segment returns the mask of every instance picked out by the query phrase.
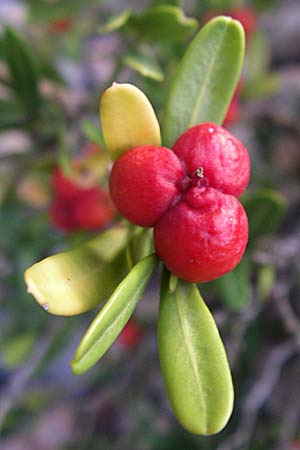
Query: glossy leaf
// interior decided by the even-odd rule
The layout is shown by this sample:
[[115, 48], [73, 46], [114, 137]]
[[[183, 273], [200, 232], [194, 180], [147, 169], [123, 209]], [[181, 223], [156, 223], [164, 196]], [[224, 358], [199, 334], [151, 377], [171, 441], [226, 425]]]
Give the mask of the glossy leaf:
[[164, 75], [161, 68], [158, 64], [154, 59], [140, 53], [130, 53], [124, 56], [123, 60], [124, 64], [125, 64], [137, 72], [144, 77], [152, 79], [159, 82], [164, 80]]
[[165, 272], [162, 283], [158, 325], [158, 340], [161, 369], [171, 405], [175, 415], [182, 426], [190, 432], [195, 434], [210, 435], [217, 433], [225, 426], [232, 412], [234, 395], [231, 375], [222, 341], [212, 316], [200, 295], [196, 285], [179, 280], [175, 291], [171, 292], [169, 288], [169, 274]]
[[269, 189], [264, 189], [257, 192], [247, 194], [243, 196], [242, 202], [247, 213], [249, 224], [249, 241], [258, 237], [276, 232], [284, 219], [287, 209], [287, 202], [281, 193], [277, 191]]
[[163, 144], [170, 148], [179, 136], [187, 129], [199, 123], [210, 121], [218, 124], [222, 124], [239, 79], [243, 62], [245, 41], [244, 32], [240, 23], [228, 17], [219, 16], [207, 23], [194, 38], [180, 64], [178, 68], [171, 86], [167, 102], [163, 124]]
[[100, 115], [103, 133], [106, 146], [113, 160], [117, 159], [121, 155], [129, 149], [141, 145], [160, 145], [161, 141], [159, 124], [151, 104], [143, 92], [136, 87], [130, 84], [121, 84], [113, 83], [113, 85], [105, 91], [100, 100]]
[[149, 255], [137, 263], [122, 282], [118, 286], [102, 309], [93, 321], [85, 334], [77, 350], [74, 358], [71, 363], [73, 372], [77, 374], [83, 373], [93, 366], [104, 354], [113, 343], [124, 327], [130, 318], [137, 304], [140, 299], [153, 272], [158, 263], [158, 258], [154, 255]]
[[11, 28], [6, 28], [4, 35], [4, 43], [5, 57], [8, 65], [13, 88], [18, 98], [28, 114], [32, 115], [36, 113], [40, 103], [40, 97], [38, 88], [39, 74], [37, 64], [29, 46], [24, 39], [20, 36], [18, 32]]
[[130, 27], [142, 38], [152, 42], [155, 41], [179, 42], [188, 38], [197, 29], [198, 23], [196, 19], [186, 17], [181, 9], [176, 6], [170, 5], [160, 5], [150, 8], [140, 15], [133, 15], [129, 22]]
[[239, 311], [244, 308], [248, 305], [251, 299], [250, 271], [250, 267], [249, 262], [246, 256], [244, 256], [243, 260], [236, 266], [234, 270], [223, 276], [218, 279], [214, 282], [216, 287], [217, 287], [220, 299], [224, 302], [226, 306], [233, 310]]
[[35, 264], [25, 271], [25, 280], [29, 291], [41, 306], [50, 313], [60, 315], [74, 315], [82, 313], [96, 306], [108, 296], [128, 271], [128, 265], [126, 257], [125, 248], [128, 235], [127, 227], [116, 226], [104, 232], [98, 237], [70, 251], [57, 254], [49, 257]]

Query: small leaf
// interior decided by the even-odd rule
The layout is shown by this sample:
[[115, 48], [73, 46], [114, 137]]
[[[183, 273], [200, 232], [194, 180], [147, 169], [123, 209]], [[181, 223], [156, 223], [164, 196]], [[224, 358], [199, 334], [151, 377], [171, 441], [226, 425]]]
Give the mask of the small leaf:
[[154, 80], [159, 82], [164, 80], [164, 75], [161, 68], [156, 61], [148, 56], [138, 53], [131, 53], [123, 57], [123, 62], [128, 66], [136, 71], [143, 76]]
[[138, 33], [139, 37], [152, 42], [153, 41], [179, 42], [188, 38], [198, 28], [198, 23], [196, 19], [186, 17], [181, 9], [172, 5], [159, 5], [148, 9], [141, 15], [132, 15], [129, 22], [130, 27], [136, 32]]
[[137, 263], [122, 282], [118, 286], [102, 309], [93, 321], [83, 337], [72, 362], [71, 363], [73, 372], [77, 374], [83, 373], [93, 366], [104, 354], [110, 347], [122, 330], [130, 318], [134, 310], [137, 303], [141, 297], [152, 274], [158, 263], [158, 258], [154, 255], [149, 255]]
[[279, 73], [274, 72], [270, 72], [266, 74], [255, 78], [247, 80], [243, 88], [243, 97], [246, 99], [256, 99], [265, 98], [269, 96], [274, 95], [279, 90], [281, 82], [281, 78]]
[[281, 224], [286, 214], [287, 208], [287, 202], [281, 193], [277, 191], [269, 189], [263, 189], [254, 193], [245, 194], [242, 199], [243, 204], [247, 213], [249, 224], [249, 240], [255, 239], [258, 237], [276, 232]]
[[68, 316], [82, 313], [96, 306], [108, 296], [128, 271], [128, 266], [125, 251], [125, 247], [128, 235], [127, 227], [116, 226], [104, 232], [98, 237], [70, 251], [57, 254], [49, 257], [35, 264], [25, 271], [25, 280], [28, 288], [28, 292], [32, 294], [40, 305], [49, 313]]
[[161, 141], [159, 124], [151, 104], [143, 92], [136, 87], [130, 84], [121, 84], [113, 83], [113, 85], [105, 91], [100, 100], [100, 115], [105, 143], [113, 161], [128, 150], [140, 145], [160, 145]]
[[23, 105], [27, 113], [30, 115], [35, 115], [40, 103], [40, 97], [38, 88], [39, 74], [36, 61], [30, 47], [18, 32], [11, 28], [6, 28], [4, 35], [4, 43], [5, 56], [9, 69], [13, 88], [15, 91], [17, 96]]
[[271, 51], [270, 46], [268, 41], [262, 33], [256, 31], [251, 37], [247, 46], [246, 64], [247, 66], [247, 79], [254, 79], [263, 75], [266, 75], [268, 68], [270, 64], [271, 56]]
[[163, 144], [170, 148], [179, 136], [187, 129], [201, 122], [213, 122], [217, 124], [222, 124], [239, 79], [243, 62], [245, 42], [244, 32], [240, 23], [228, 17], [221, 16], [213, 19], [204, 26], [196, 36], [190, 45], [177, 70], [169, 92], [163, 124]]
[[232, 412], [234, 395], [231, 376], [223, 344], [212, 316], [200, 295], [197, 287], [193, 284], [179, 280], [175, 292], [169, 292], [169, 274], [165, 271], [162, 283], [158, 325], [158, 343], [161, 368], [169, 399], [175, 415], [182, 426], [190, 432], [195, 434], [210, 435], [219, 432], [226, 424]]
[[99, 33], [108, 33], [120, 30], [121, 29], [126, 25], [132, 13], [129, 9], [123, 11], [119, 14], [111, 17], [106, 24], [98, 28]]
[[87, 139], [88, 140], [93, 143], [101, 147], [105, 146], [102, 134], [99, 128], [92, 122], [88, 120], [84, 120], [82, 123], [81, 128], [83, 133]]
[[276, 272], [274, 266], [270, 265], [264, 265], [258, 268], [257, 289], [258, 296], [261, 301], [266, 301], [269, 297], [276, 280]]
[[214, 283], [218, 290], [219, 295], [225, 304], [227, 306], [233, 310], [238, 311], [246, 307], [249, 303], [251, 299], [250, 271], [249, 260], [244, 256], [243, 260], [230, 272], [215, 281]]
[[11, 101], [0, 99], [0, 131], [12, 128], [18, 128], [24, 125], [25, 121], [24, 113], [20, 109], [19, 105]]

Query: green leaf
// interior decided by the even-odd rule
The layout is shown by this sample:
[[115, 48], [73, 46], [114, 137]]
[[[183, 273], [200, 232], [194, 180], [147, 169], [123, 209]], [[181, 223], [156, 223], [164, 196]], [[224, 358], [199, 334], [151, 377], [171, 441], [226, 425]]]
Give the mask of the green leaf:
[[281, 78], [279, 74], [275, 72], [271, 72], [261, 76], [247, 80], [243, 88], [243, 97], [246, 99], [258, 99], [267, 97], [272, 95], [276, 93], [280, 89]]
[[172, 147], [177, 138], [187, 129], [201, 122], [213, 122], [217, 124], [222, 124], [239, 79], [243, 62], [245, 42], [244, 32], [240, 23], [228, 17], [221, 16], [213, 19], [204, 26], [196, 36], [190, 45], [178, 68], [172, 83], [167, 101], [163, 124], [163, 144], [168, 147]]
[[258, 268], [257, 285], [257, 290], [258, 298], [262, 301], [267, 301], [270, 296], [273, 287], [276, 281], [276, 271], [273, 265], [264, 265]]
[[38, 89], [39, 73], [35, 58], [29, 46], [23, 38], [17, 31], [11, 28], [6, 28], [4, 35], [4, 44], [5, 56], [9, 69], [13, 88], [18, 98], [29, 115], [33, 115], [36, 114], [41, 100]]
[[270, 64], [271, 56], [271, 51], [270, 46], [268, 41], [265, 37], [263, 33], [255, 32], [251, 37], [248, 43], [247, 48], [246, 62], [247, 70], [247, 80], [259, 77], [266, 74]]
[[161, 5], [150, 8], [140, 15], [132, 15], [129, 21], [129, 26], [138, 34], [140, 38], [151, 41], [156, 41], [160, 42], [165, 41], [178, 42], [183, 41], [193, 34], [198, 27], [198, 23], [196, 19], [186, 17], [181, 9], [172, 5]]
[[7, 101], [0, 98], [0, 129], [1, 131], [6, 129], [23, 127], [25, 120], [24, 113], [20, 109], [19, 105], [11, 101]]
[[261, 236], [276, 232], [281, 224], [287, 212], [287, 204], [286, 200], [280, 192], [269, 189], [264, 189], [253, 193], [245, 194], [242, 199], [243, 204], [247, 213], [249, 224], [249, 240], [255, 239]]
[[34, 346], [36, 340], [36, 336], [31, 330], [30, 332], [26, 332], [11, 338], [6, 342], [2, 343], [2, 359], [6, 367], [11, 369], [15, 369], [24, 362], [32, 350]]
[[106, 24], [98, 28], [98, 31], [105, 34], [108, 33], [120, 30], [121, 29], [128, 23], [128, 21], [132, 14], [131, 10], [128, 9], [123, 11], [119, 14], [111, 17]]
[[222, 341], [212, 316], [200, 295], [196, 285], [179, 280], [175, 292], [169, 292], [169, 274], [165, 271], [162, 283], [158, 325], [158, 340], [161, 369], [171, 405], [178, 420], [185, 429], [194, 434], [211, 435], [220, 431], [226, 424], [232, 412], [234, 395], [231, 375]]
[[74, 358], [71, 363], [73, 372], [77, 374], [83, 373], [93, 366], [104, 354], [113, 343], [124, 327], [133, 313], [137, 303], [141, 297], [152, 274], [158, 263], [158, 258], [154, 254], [146, 257], [138, 262], [115, 290], [107, 302], [93, 321], [82, 339]]
[[35, 264], [25, 271], [25, 280], [28, 288], [28, 292], [32, 294], [41, 306], [50, 313], [60, 315], [75, 315], [86, 311], [96, 306], [108, 296], [128, 271], [128, 266], [125, 249], [128, 236], [128, 231], [126, 227], [118, 225], [102, 233], [99, 237], [98, 237], [70, 251], [57, 254], [49, 257]]
[[123, 63], [137, 72], [144, 77], [152, 79], [159, 82], [164, 80], [164, 75], [162, 70], [156, 61], [152, 58], [143, 54], [135, 52], [136, 53], [130, 53], [124, 56]]
[[82, 131], [85, 136], [89, 141], [98, 145], [102, 148], [105, 148], [105, 144], [104, 141], [103, 136], [99, 127], [89, 120], [84, 120], [82, 123], [81, 127]]
[[250, 271], [249, 260], [244, 256], [243, 260], [235, 267], [235, 269], [215, 281], [214, 283], [217, 288], [220, 298], [224, 301], [225, 305], [234, 310], [238, 311], [246, 307], [249, 303], [251, 299]]

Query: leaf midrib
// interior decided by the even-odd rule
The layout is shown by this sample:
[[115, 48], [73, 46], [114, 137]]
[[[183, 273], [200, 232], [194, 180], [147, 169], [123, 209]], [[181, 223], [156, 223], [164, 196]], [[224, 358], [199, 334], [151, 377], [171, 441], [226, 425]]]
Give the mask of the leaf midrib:
[[181, 327], [187, 349], [187, 352], [189, 356], [197, 383], [199, 387], [199, 393], [202, 400], [204, 420], [205, 425], [207, 422], [207, 411], [206, 404], [204, 400], [204, 395], [202, 387], [201, 378], [198, 368], [196, 358], [194, 354], [189, 328], [188, 324], [184, 318], [184, 316], [177, 291], [175, 291], [175, 296], [177, 309]]
[[221, 35], [220, 36], [220, 40], [218, 44], [217, 45], [217, 50], [216, 50], [212, 59], [208, 67], [208, 69], [201, 88], [199, 92], [199, 95], [195, 105], [195, 107], [191, 115], [191, 117], [188, 128], [189, 128], [193, 125], [196, 118], [198, 114], [199, 105], [201, 102], [204, 95], [209, 78], [218, 55], [220, 50], [222, 46], [223, 40], [228, 28], [228, 22], [227, 22]]

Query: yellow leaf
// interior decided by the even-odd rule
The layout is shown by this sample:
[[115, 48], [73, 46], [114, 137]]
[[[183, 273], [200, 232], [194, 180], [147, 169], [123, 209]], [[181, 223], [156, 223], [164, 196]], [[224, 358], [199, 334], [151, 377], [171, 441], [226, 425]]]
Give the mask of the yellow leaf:
[[130, 149], [142, 145], [161, 145], [160, 127], [154, 111], [150, 102], [143, 92], [133, 85], [129, 84], [120, 84], [115, 83], [103, 93], [100, 102], [100, 116], [105, 143], [113, 161]]

